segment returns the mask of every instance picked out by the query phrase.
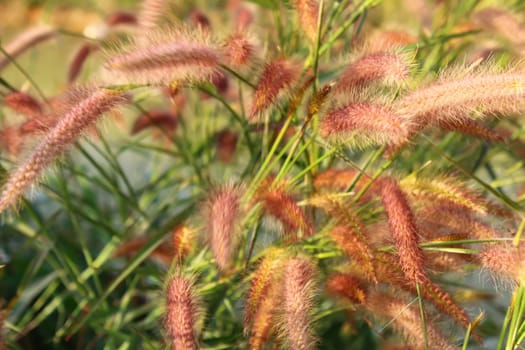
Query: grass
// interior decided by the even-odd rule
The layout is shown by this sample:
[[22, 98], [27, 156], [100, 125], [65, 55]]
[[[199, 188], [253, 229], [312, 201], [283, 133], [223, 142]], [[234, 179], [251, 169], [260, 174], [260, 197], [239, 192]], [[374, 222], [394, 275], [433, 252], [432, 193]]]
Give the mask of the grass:
[[[6, 101], [14, 89], [32, 95], [55, 120], [64, 120], [92, 94], [64, 101], [63, 94], [73, 89], [66, 81], [68, 66], [76, 50], [89, 41], [103, 48], [88, 56], [77, 85], [94, 84], [107, 94], [128, 93], [130, 102], [105, 116], [96, 134], [88, 131], [54, 162], [24, 196], [2, 213], [0, 243], [0, 344], [9, 349], [145, 349], [182, 348], [225, 349], [265, 348], [376, 349], [391, 347], [487, 349], [519, 349], [525, 337], [521, 244], [523, 225], [523, 172], [522, 79], [519, 75], [498, 91], [470, 89], [461, 107], [451, 104], [429, 116], [400, 108], [407, 97], [429, 87], [496, 74], [502, 79], [515, 73], [523, 52], [518, 34], [508, 37], [504, 28], [522, 26], [522, 2], [445, 1], [418, 9], [418, 22], [405, 1], [286, 1], [260, 0], [227, 8], [227, 1], [170, 2], [154, 21], [166, 31], [185, 22], [187, 46], [200, 45], [195, 29], [198, 8], [209, 21], [213, 37], [204, 42], [221, 57], [212, 67], [227, 78], [227, 89], [207, 77], [169, 82], [155, 81], [154, 69], [174, 63], [167, 57], [155, 58], [154, 46], [144, 56], [144, 76], [103, 75], [115, 53], [103, 50], [112, 46], [121, 54], [128, 49], [120, 42], [139, 37], [134, 51], [140, 51], [142, 30], [134, 25], [110, 27], [101, 38], [89, 39], [77, 30], [49, 22], [57, 31], [55, 39], [36, 45], [20, 55], [11, 55], [6, 48], [15, 35], [0, 38], [1, 52], [12, 61], [0, 72], [1, 160], [2, 196], [9, 192], [9, 179], [58, 124], [48, 124], [44, 131], [21, 136], [22, 150], [10, 154], [7, 130], [19, 130], [27, 120], [45, 115], [24, 115]], [[382, 80], [378, 68], [353, 86], [341, 86], [340, 77], [353, 61], [385, 51], [408, 62], [400, 77]], [[233, 49], [223, 43], [236, 27], [236, 10], [253, 15], [247, 40], [253, 47], [246, 66], [232, 64], [227, 58]], [[151, 125], [135, 135], [130, 132], [139, 115], [161, 110], [165, 119], [149, 117]], [[186, 62], [166, 68], [165, 75], [192, 66], [189, 75], [200, 74], [197, 49]], [[101, 23], [119, 4], [82, 6], [82, 10], [99, 14]], [[496, 6], [503, 24], [482, 22], [480, 10]], [[45, 4], [44, 18], [53, 19], [55, 11], [72, 11], [78, 6], [73, 2], [62, 8], [53, 3]], [[349, 112], [328, 128], [326, 116], [342, 106]], [[190, 293], [169, 293], [177, 278], [189, 282]], [[468, 127], [452, 130], [440, 127], [440, 121], [457, 118]], [[282, 69], [261, 77], [268, 62], [287, 60]], [[140, 19], [140, 3], [127, 2], [121, 6]], [[249, 115], [255, 95], [265, 112]], [[390, 120], [370, 109], [371, 104], [392, 112]], [[276, 77], [294, 76], [292, 83], [277, 87]], [[381, 193], [387, 182], [399, 190], [397, 195]], [[490, 131], [503, 137], [503, 142], [488, 141]], [[511, 94], [496, 101], [493, 96], [508, 88]], [[240, 197], [223, 194], [235, 187]], [[452, 98], [464, 91], [450, 87]], [[22, 23], [16, 33], [30, 26]]]

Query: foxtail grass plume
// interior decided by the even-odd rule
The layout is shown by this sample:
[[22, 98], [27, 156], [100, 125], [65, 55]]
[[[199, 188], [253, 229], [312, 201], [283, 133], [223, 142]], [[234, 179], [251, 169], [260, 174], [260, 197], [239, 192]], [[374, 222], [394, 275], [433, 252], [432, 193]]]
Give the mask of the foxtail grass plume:
[[[15, 58], [27, 50], [42, 42], [46, 41], [52, 38], [56, 35], [56, 30], [50, 27], [46, 26], [36, 26], [28, 29], [17, 36], [10, 42], [3, 46], [4, 50], [8, 53], [11, 58]], [[0, 53], [0, 72], [11, 62], [8, 57]]]
[[224, 49], [225, 63], [232, 67], [237, 68], [245, 67], [246, 66], [253, 62], [254, 57], [255, 53], [255, 47], [248, 37], [242, 33], [237, 33], [232, 35], [227, 38], [224, 44]]
[[238, 139], [238, 135], [236, 132], [226, 129], [225, 129], [215, 134], [215, 142], [217, 153], [217, 157], [221, 162], [226, 163], [230, 163], [233, 159], [237, 146]]
[[449, 131], [453, 131], [472, 136], [480, 138], [488, 141], [497, 142], [503, 142], [505, 138], [503, 135], [497, 132], [474, 120], [466, 118], [459, 118], [452, 120], [444, 120], [438, 121], [438, 125], [441, 129]]
[[454, 79], [454, 73], [448, 73], [448, 77], [444, 77], [424, 87], [419, 88], [396, 100], [393, 107], [396, 112], [404, 118], [411, 119], [416, 125], [445, 120], [456, 120], [467, 115], [473, 117], [482, 117], [488, 114], [508, 114], [525, 110], [524, 98], [525, 94], [525, 74], [517, 71], [497, 74], [485, 73], [469, 73]]
[[179, 115], [171, 111], [159, 110], [152, 110], [154, 111], [149, 111], [139, 116], [135, 121], [132, 127], [131, 134], [136, 134], [140, 132], [149, 128], [157, 129], [157, 131], [165, 136], [172, 137], [177, 129], [178, 125]]
[[335, 109], [327, 113], [321, 121], [320, 133], [324, 137], [333, 137], [342, 141], [350, 143], [356, 147], [363, 147], [372, 144], [378, 144], [382, 145], [395, 144], [406, 140], [408, 127], [406, 121], [402, 120], [392, 109], [385, 105], [366, 102], [358, 102], [349, 104], [343, 107]]
[[[297, 204], [292, 195], [281, 186], [272, 187], [271, 184], [269, 188], [261, 188], [259, 191], [258, 197], [262, 202], [265, 211], [269, 214], [277, 219], [282, 225], [284, 230], [284, 234], [287, 239], [293, 241], [297, 240], [301, 237], [307, 237], [313, 235], [313, 224], [299, 205]], [[268, 185], [269, 182], [265, 182], [264, 185]]]
[[331, 230], [329, 234], [332, 239], [343, 252], [349, 257], [362, 264], [363, 269], [366, 273], [368, 280], [378, 283], [373, 262], [374, 257], [371, 248], [368, 244], [363, 225], [361, 225], [356, 219], [352, 219], [353, 222], [346, 225], [338, 225]]
[[73, 84], [71, 83], [75, 82], [80, 74], [85, 63], [90, 54], [99, 49], [98, 44], [86, 43], [79, 48], [70, 64], [68, 74], [68, 83]]
[[408, 176], [401, 180], [401, 185], [404, 191], [413, 199], [424, 203], [429, 200], [433, 201], [436, 205], [439, 202], [450, 207], [455, 207], [465, 209], [480, 215], [485, 215], [489, 212], [498, 213], [500, 210], [492, 203], [459, 179], [453, 176], [435, 176], [431, 178]]
[[305, 350], [314, 349], [316, 344], [316, 338], [312, 329], [312, 320], [313, 302], [316, 292], [315, 277], [317, 272], [314, 263], [308, 258], [302, 256], [298, 256], [287, 261], [284, 266], [282, 307], [283, 319], [280, 329], [285, 342], [287, 343], [290, 349]]
[[196, 235], [196, 230], [190, 226], [184, 225], [177, 226], [172, 232], [171, 235], [172, 246], [174, 251], [174, 257], [180, 261], [182, 261], [190, 252], [194, 246]]
[[271, 291], [274, 285], [278, 287], [282, 286], [282, 265], [288, 255], [287, 251], [281, 248], [272, 247], [267, 250], [254, 272], [252, 277], [249, 291], [246, 299], [245, 314], [245, 319], [244, 323], [246, 332], [252, 325], [252, 322], [255, 322], [255, 317], [257, 313], [261, 309], [265, 299], [274, 299], [269, 296], [275, 296], [276, 291]]
[[19, 165], [10, 175], [4, 184], [0, 196], [0, 213], [11, 205], [15, 204], [16, 200], [21, 196], [26, 188], [34, 183], [40, 176], [43, 171], [47, 167], [80, 137], [85, 130], [101, 118], [104, 113], [108, 112], [118, 105], [125, 103], [128, 99], [125, 94], [105, 89], [91, 89], [77, 90], [77, 95], [83, 96], [57, 123], [40, 142], [26, 160]]
[[376, 317], [382, 317], [385, 321], [392, 322], [392, 327], [400, 333], [404, 335], [409, 345], [415, 346], [416, 349], [425, 349], [427, 344], [429, 350], [452, 350], [456, 349], [442, 334], [434, 323], [428, 317], [423, 324], [417, 305], [410, 305], [402, 300], [396, 299], [393, 294], [373, 291], [367, 294], [364, 306]]
[[297, 80], [299, 73], [299, 68], [289, 60], [279, 59], [266, 64], [258, 82], [249, 116], [249, 120], [253, 120], [261, 113], [277, 102], [279, 98]]
[[491, 245], [481, 252], [478, 257], [482, 267], [486, 268], [492, 272], [496, 278], [511, 285], [521, 284], [525, 279], [525, 266], [523, 258], [525, 253], [521, 247], [516, 247], [509, 244], [503, 245]]
[[325, 288], [329, 293], [337, 296], [342, 297], [353, 303], [360, 304], [364, 304], [366, 296], [366, 291], [362, 284], [360, 280], [351, 274], [347, 273], [336, 273], [331, 275], [326, 282]]
[[137, 25], [137, 20], [138, 22], [136, 15], [130, 12], [121, 11], [117, 11], [112, 13], [106, 18], [106, 24], [110, 27], [112, 27], [120, 25]]
[[406, 197], [400, 188], [396, 180], [389, 177], [384, 177], [381, 181], [381, 196], [390, 228], [391, 233], [396, 246], [400, 264], [407, 280], [414, 283], [418, 283], [425, 279], [424, 262], [423, 254], [419, 245], [418, 234], [414, 216]]
[[401, 54], [393, 52], [375, 52], [363, 56], [348, 66], [342, 73], [337, 82], [335, 89], [336, 92], [342, 92], [355, 90], [357, 88], [361, 88], [374, 82], [380, 81], [389, 85], [400, 85], [408, 78], [409, 68], [408, 59]]
[[146, 40], [135, 40], [129, 45], [120, 50], [116, 50], [113, 54], [109, 54], [105, 66], [112, 82], [122, 80], [133, 83], [158, 84], [169, 84], [175, 82], [183, 82], [206, 81], [216, 74], [222, 59], [222, 52], [219, 46], [214, 43], [209, 35], [198, 29], [171, 29], [167, 29], [146, 33]]
[[168, 0], [143, 0], [141, 4], [139, 13], [137, 18], [137, 22], [139, 27], [141, 31], [139, 35], [146, 33], [155, 29], [158, 25], [160, 19], [168, 13], [169, 6], [168, 5]]
[[318, 28], [319, 5], [317, 0], [295, 0], [295, 6], [298, 14], [299, 22], [303, 31], [307, 38], [313, 42], [315, 42], [317, 38]]
[[493, 8], [486, 8], [477, 12], [473, 15], [474, 23], [483, 29], [488, 30], [494, 33], [494, 32], [517, 47], [522, 53], [525, 48], [525, 26], [512, 14], [504, 10]]
[[179, 275], [174, 275], [168, 279], [166, 290], [166, 308], [164, 320], [164, 326], [168, 340], [172, 345], [172, 350], [196, 350], [199, 348], [198, 343], [198, 338], [200, 318], [202, 313], [201, 303], [198, 296], [195, 291], [194, 280], [190, 278]]
[[205, 205], [207, 228], [208, 240], [216, 262], [218, 266], [222, 270], [226, 270], [229, 266], [234, 251], [236, 234], [239, 228], [238, 228], [241, 211], [241, 203], [242, 189], [237, 185], [229, 184], [213, 190], [207, 199]]
[[457, 306], [448, 294], [430, 280], [425, 271], [425, 260], [423, 252], [419, 245], [419, 235], [414, 214], [408, 203], [407, 198], [399, 186], [396, 180], [390, 177], [385, 177], [380, 180], [381, 188], [381, 197], [384, 206], [393, 240], [396, 247], [399, 264], [408, 283], [414, 285], [419, 284], [422, 288], [422, 294], [444, 312], [452, 317], [462, 326], [467, 327], [469, 322], [464, 310]]
[[44, 108], [40, 102], [35, 98], [27, 93], [16, 91], [18, 92], [12, 92], [3, 97], [3, 101], [6, 106], [30, 119], [34, 118], [42, 114], [44, 110]]
[[11, 156], [15, 156], [19, 154], [21, 150], [23, 143], [22, 135], [18, 127], [10, 126], [0, 130], [0, 144], [5, 151]]

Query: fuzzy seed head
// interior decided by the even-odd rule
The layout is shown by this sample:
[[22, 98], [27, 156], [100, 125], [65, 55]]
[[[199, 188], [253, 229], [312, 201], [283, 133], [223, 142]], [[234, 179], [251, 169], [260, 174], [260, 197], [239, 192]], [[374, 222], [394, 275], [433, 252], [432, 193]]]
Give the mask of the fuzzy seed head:
[[137, 20], [139, 26], [141, 31], [145, 32], [153, 30], [157, 27], [158, 23], [163, 16], [168, 12], [168, 0], [143, 0], [141, 4], [140, 9]]
[[347, 299], [353, 303], [360, 304], [365, 303], [366, 297], [365, 289], [362, 287], [361, 283], [357, 278], [350, 274], [342, 273], [336, 273], [329, 277], [326, 283], [326, 290], [331, 294]]
[[135, 121], [132, 128], [131, 133], [136, 134], [146, 129], [151, 128], [156, 128], [166, 133], [166, 136], [172, 137], [177, 129], [179, 116], [175, 113], [171, 111], [155, 110], [157, 111], [150, 111], [138, 117]]
[[233, 159], [235, 152], [238, 140], [238, 134], [230, 130], [226, 129], [217, 133], [216, 138], [217, 156], [220, 161], [224, 163], [230, 163]]
[[222, 270], [227, 269], [230, 263], [232, 255], [234, 252], [235, 236], [238, 229], [238, 221], [240, 216], [241, 206], [240, 202], [242, 194], [241, 188], [233, 184], [229, 184], [212, 192], [206, 202], [206, 211], [207, 231], [210, 245], [218, 267]]
[[305, 257], [298, 257], [289, 260], [284, 267], [283, 303], [284, 319], [282, 326], [281, 324], [283, 334], [291, 349], [303, 350], [314, 349], [316, 341], [315, 337], [312, 331], [311, 320], [311, 314], [313, 307], [312, 300], [315, 294], [315, 285], [314, 278], [316, 274], [316, 270], [312, 261]]
[[291, 194], [286, 191], [282, 188], [277, 187], [261, 190], [259, 196], [262, 201], [265, 211], [282, 223], [285, 235], [288, 239], [295, 240], [300, 237], [299, 232], [301, 232], [303, 237], [307, 237], [313, 235], [313, 225], [302, 209], [296, 202]]
[[81, 46], [78, 50], [69, 66], [68, 81], [70, 84], [76, 81], [86, 61], [90, 54], [97, 50], [100, 46], [93, 44], [88, 43]]
[[524, 98], [525, 94], [525, 74], [512, 72], [496, 74], [484, 73], [476, 73], [467, 74], [460, 78], [454, 78], [453, 74], [447, 74], [453, 77], [446, 77], [409, 93], [395, 102], [393, 107], [396, 112], [404, 118], [411, 119], [417, 124], [423, 124], [445, 120], [455, 120], [469, 114], [473, 117], [482, 117], [488, 114], [508, 114], [525, 110]]
[[[330, 233], [330, 236], [335, 243], [343, 250], [346, 255], [363, 265], [363, 270], [366, 271], [366, 275], [367, 279], [375, 283], [379, 283], [376, 276], [373, 262], [374, 257], [373, 256], [371, 247], [367, 244], [367, 238], [364, 234], [364, 226], [354, 218], [353, 222], [346, 226], [340, 225], [333, 228]], [[353, 223], [353, 227], [349, 226]]]
[[295, 6], [297, 10], [298, 14], [299, 22], [303, 31], [307, 38], [313, 42], [315, 42], [317, 37], [318, 29], [319, 5], [317, 0], [295, 0]]
[[19, 113], [30, 119], [34, 118], [42, 114], [44, 109], [40, 102], [30, 95], [26, 93], [20, 92], [11, 92], [5, 96], [3, 100], [4, 104], [10, 108], [14, 111]]
[[344, 71], [339, 79], [335, 88], [337, 92], [341, 92], [350, 91], [370, 84], [377, 81], [382, 81], [389, 85], [400, 85], [408, 78], [409, 68], [406, 58], [399, 54], [388, 52], [378, 52], [365, 55], [353, 63]]
[[425, 278], [423, 254], [418, 244], [418, 234], [414, 216], [405, 195], [401, 190], [396, 180], [392, 178], [386, 177], [381, 180], [381, 197], [395, 245], [397, 249], [400, 264], [407, 280], [417, 284]]
[[255, 119], [256, 116], [276, 103], [279, 97], [295, 82], [298, 77], [299, 70], [297, 68], [292, 62], [285, 60], [276, 60], [266, 64], [266, 65], [261, 76], [255, 92], [253, 103], [250, 111], [249, 118], [251, 120]]
[[105, 66], [113, 84], [115, 80], [124, 80], [124, 82], [152, 84], [168, 84], [179, 81], [185, 82], [190, 81], [207, 81], [216, 73], [222, 57], [220, 48], [212, 42], [208, 35], [200, 30], [189, 30], [179, 29], [152, 32], [147, 34], [147, 41], [136, 40], [125, 49], [110, 56]]
[[479, 254], [479, 259], [483, 267], [493, 272], [495, 276], [501, 278], [512, 285], [515, 285], [521, 283], [525, 280], [525, 264], [523, 258], [523, 250], [510, 245], [497, 246], [495, 245], [486, 249]]
[[[27, 50], [34, 46], [38, 44], [54, 37], [56, 33], [55, 29], [45, 26], [39, 26], [28, 29], [17, 36], [10, 42], [4, 46], [5, 51], [13, 58], [15, 58]], [[0, 55], [0, 71], [11, 62], [5, 55]]]
[[232, 67], [244, 67], [250, 64], [253, 60], [255, 52], [255, 47], [245, 35], [241, 33], [237, 33], [228, 37], [224, 45], [225, 57], [226, 63]]
[[26, 188], [37, 180], [45, 168], [58, 157], [81, 136], [83, 132], [101, 118], [103, 114], [128, 100], [124, 94], [104, 89], [96, 89], [83, 93], [88, 96], [79, 101], [66, 113], [48, 133], [24, 162], [17, 168], [11, 174], [4, 185], [0, 197], [0, 213], [8, 207], [16, 202]]
[[174, 350], [194, 350], [198, 349], [197, 339], [198, 329], [198, 323], [201, 310], [200, 306], [200, 302], [194, 291], [194, 283], [192, 279], [180, 276], [173, 276], [168, 282], [166, 290], [166, 310], [164, 322], [165, 330]]
[[338, 109], [333, 110], [324, 117], [321, 122], [321, 136], [326, 137], [333, 136], [344, 139], [344, 141], [352, 140], [356, 145], [371, 144], [394, 144], [406, 139], [407, 135], [407, 127], [405, 122], [401, 119], [388, 107], [384, 105], [363, 102], [358, 103], [353, 103]]
[[117, 11], [112, 13], [106, 18], [106, 24], [111, 27], [117, 26], [120, 25], [136, 25], [137, 23], [137, 17], [133, 13], [121, 11]]

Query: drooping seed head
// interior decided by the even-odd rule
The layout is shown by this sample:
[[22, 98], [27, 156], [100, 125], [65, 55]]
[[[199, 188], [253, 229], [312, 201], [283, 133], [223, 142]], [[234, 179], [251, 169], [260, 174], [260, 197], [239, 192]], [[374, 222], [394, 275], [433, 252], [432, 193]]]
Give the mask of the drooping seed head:
[[238, 227], [241, 211], [241, 200], [242, 192], [241, 187], [232, 184], [228, 184], [211, 192], [205, 204], [208, 240], [216, 262], [221, 271], [228, 268], [234, 251], [236, 234], [238, 231]]
[[367, 242], [368, 240], [364, 227], [354, 215], [352, 215], [353, 217], [350, 222], [346, 222], [345, 225], [338, 225], [331, 230], [329, 235], [341, 250], [349, 257], [363, 265], [363, 271], [366, 271], [366, 278], [374, 283], [378, 283], [377, 277], [375, 271], [373, 261], [374, 257], [370, 246]]
[[479, 259], [483, 267], [491, 271], [497, 279], [507, 283], [512, 287], [523, 282], [525, 279], [525, 263], [523, 259], [523, 249], [508, 245], [491, 245], [479, 254]]
[[47, 134], [40, 142], [26, 160], [11, 173], [4, 185], [0, 197], [0, 212], [4, 211], [6, 208], [15, 203], [27, 187], [33, 184], [40, 176], [44, 169], [50, 165], [54, 160], [65, 152], [87, 129], [98, 121], [104, 113], [108, 112], [118, 105], [127, 102], [128, 98], [125, 94], [105, 89], [84, 89], [80, 91], [77, 90], [77, 94], [85, 97], [78, 100]]
[[237, 33], [232, 35], [227, 38], [224, 44], [225, 58], [226, 63], [232, 67], [237, 68], [244, 67], [252, 63], [254, 58], [255, 52], [255, 46], [251, 41], [245, 34], [241, 33]]
[[357, 147], [363, 147], [370, 144], [395, 144], [407, 138], [407, 126], [406, 122], [396, 115], [392, 109], [385, 105], [363, 102], [358, 102], [330, 111], [321, 121], [321, 135], [324, 137], [332, 136], [346, 142], [350, 142]]
[[154, 30], [157, 26], [160, 20], [168, 11], [168, 0], [143, 0], [141, 4], [140, 9], [137, 20], [140, 30], [139, 35], [143, 34], [142, 33]]
[[392, 293], [378, 292], [371, 292], [367, 294], [365, 306], [375, 317], [381, 317], [385, 320], [392, 323], [393, 328], [407, 339], [408, 343], [418, 349], [423, 349], [428, 345], [429, 350], [451, 350], [456, 349], [442, 334], [434, 323], [428, 317], [423, 324], [417, 305], [409, 305], [408, 302], [401, 300]]
[[249, 115], [249, 119], [252, 120], [258, 115], [271, 106], [277, 103], [279, 97], [283, 95], [285, 91], [291, 87], [298, 77], [299, 71], [297, 67], [291, 61], [280, 59], [267, 63], [262, 73], [257, 86]]
[[361, 281], [353, 275], [346, 273], [335, 273], [328, 278], [325, 288], [329, 293], [339, 297], [342, 297], [352, 302], [352, 303], [361, 304], [365, 303], [366, 293], [365, 289], [362, 285]]
[[106, 18], [106, 24], [110, 27], [112, 27], [120, 25], [137, 25], [137, 19], [136, 15], [130, 12], [121, 11], [117, 11], [112, 13]]
[[285, 236], [292, 241], [299, 239], [299, 237], [307, 237], [313, 235], [313, 225], [308, 217], [294, 199], [292, 195], [281, 186], [270, 186], [266, 181], [259, 191], [258, 199], [261, 200], [265, 211], [269, 214], [277, 219], [283, 226]]
[[315, 280], [316, 272], [316, 267], [310, 259], [305, 257], [300, 256], [287, 261], [284, 267], [283, 286], [282, 313], [284, 313], [280, 330], [285, 342], [288, 344], [291, 349], [304, 350], [314, 349], [317, 341], [312, 329], [312, 319], [313, 301], [316, 291]]
[[[56, 35], [56, 30], [52, 28], [45, 26], [36, 26], [28, 29], [21, 33], [8, 43], [3, 46], [4, 50], [8, 53], [11, 58], [15, 58], [27, 50], [36, 45], [52, 38]], [[10, 63], [12, 63], [10, 59], [4, 55], [0, 55], [0, 71]]]
[[43, 113], [44, 108], [40, 102], [32, 96], [26, 93], [22, 92], [12, 92], [3, 97], [4, 104], [13, 110], [23, 115], [29, 119], [35, 118]]
[[357, 88], [361, 88], [374, 82], [381, 81], [389, 85], [400, 85], [408, 78], [409, 68], [408, 60], [403, 55], [392, 52], [377, 52], [375, 53], [366, 54], [348, 66], [341, 75], [335, 88], [336, 92], [340, 93], [353, 90]]
[[149, 111], [139, 116], [135, 121], [132, 128], [131, 133], [136, 134], [146, 129], [151, 128], [158, 129], [156, 130], [168, 137], [172, 137], [177, 129], [179, 116], [175, 113], [171, 111], [157, 110], [152, 110], [154, 111]]
[[224, 163], [230, 163], [233, 159], [237, 145], [238, 139], [238, 135], [237, 133], [227, 129], [224, 129], [216, 134], [216, 142], [217, 156], [220, 161]]
[[399, 258], [399, 262], [407, 280], [413, 283], [417, 283], [425, 279], [424, 262], [423, 254], [419, 245], [418, 233], [413, 213], [409, 205], [406, 197], [400, 188], [396, 180], [390, 177], [386, 177], [381, 180], [381, 193], [382, 201], [387, 217], [390, 229], [397, 251]]
[[86, 61], [90, 54], [99, 49], [99, 45], [88, 43], [81, 46], [78, 50], [69, 66], [68, 81], [70, 84], [76, 81]]
[[317, 0], [295, 0], [295, 6], [297, 10], [299, 21], [301, 28], [308, 39], [315, 43], [317, 38], [318, 28], [319, 6]]
[[474, 72], [467, 73], [451, 69], [442, 73], [443, 77], [425, 86], [410, 92], [395, 101], [393, 108], [397, 113], [405, 119], [410, 119], [415, 125], [440, 122], [444, 120], [451, 121], [463, 118], [467, 115], [473, 118], [481, 118], [496, 114], [505, 115], [525, 110], [525, 74], [518, 72], [508, 72], [496, 74], [487, 72], [487, 68], [483, 67]]
[[125, 82], [153, 84], [170, 84], [176, 82], [208, 81], [217, 71], [222, 58], [222, 52], [219, 46], [214, 43], [209, 35], [198, 29], [167, 29], [147, 33], [145, 40], [136, 40], [122, 50], [117, 50], [112, 54], [108, 54], [108, 59], [105, 66], [112, 83], [121, 80]]

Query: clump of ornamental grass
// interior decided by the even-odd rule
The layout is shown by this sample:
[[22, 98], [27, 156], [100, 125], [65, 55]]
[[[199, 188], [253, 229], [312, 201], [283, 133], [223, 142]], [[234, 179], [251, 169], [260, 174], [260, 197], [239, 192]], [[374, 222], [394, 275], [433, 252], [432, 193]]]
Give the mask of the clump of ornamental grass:
[[[105, 53], [106, 86], [72, 87], [90, 53], [109, 44], [103, 41], [80, 45], [65, 77], [66, 97], [48, 99], [21, 64], [17, 64], [32, 90], [8, 76], [0, 78], [0, 92], [4, 106], [0, 142], [13, 158], [33, 139], [36, 147], [12, 167], [0, 191], [0, 213], [16, 203], [25, 190], [105, 115], [131, 100], [126, 91], [140, 89], [133, 101], [128, 140], [105, 138], [79, 149], [83, 163], [68, 162], [48, 188], [54, 195], [42, 198], [46, 205], [25, 205], [19, 216], [6, 218], [0, 231], [34, 238], [35, 244], [27, 244], [28, 256], [38, 258], [34, 264], [12, 264], [27, 253], [11, 252], [11, 237], [0, 251], [0, 278], [9, 278], [6, 295], [16, 295], [7, 306], [15, 311], [6, 323], [7, 343], [25, 344], [35, 334], [46, 334], [58, 347], [63, 341], [78, 348], [108, 347], [193, 349], [206, 348], [292, 349], [345, 348], [375, 342], [384, 348], [453, 349], [459, 342], [479, 337], [462, 302], [458, 296], [477, 293], [474, 287], [449, 282], [480, 266], [513, 286], [522, 284], [523, 267], [519, 240], [523, 224], [516, 231], [515, 246], [504, 236], [502, 227], [512, 227], [522, 204], [513, 194], [522, 177], [517, 145], [500, 141], [519, 138], [519, 113], [504, 123], [509, 132], [503, 135], [481, 121], [492, 116], [509, 116], [523, 111], [523, 73], [516, 68], [496, 70], [496, 61], [459, 68], [452, 61], [463, 56], [461, 41], [479, 34], [453, 16], [436, 32], [429, 27], [416, 38], [406, 24], [398, 31], [387, 30], [379, 21], [368, 23], [383, 7], [372, 1], [343, 3], [311, 0], [295, 0], [287, 4], [274, 1], [248, 5], [228, 0], [228, 13], [216, 11], [224, 2], [211, 3], [204, 14], [191, 4], [171, 5], [169, 1], [143, 0], [135, 13], [116, 13], [105, 20], [108, 27], [132, 24], [123, 40]], [[57, 33], [53, 30], [21, 37], [5, 48], [14, 57]], [[456, 167], [492, 192], [492, 199], [459, 176], [436, 174], [424, 176], [425, 170]], [[493, 30], [503, 22], [518, 31], [520, 24], [504, 18], [507, 14], [487, 11], [484, 26]], [[363, 41], [368, 44], [342, 67], [332, 58]], [[447, 9], [476, 14], [476, 4], [447, 4]], [[504, 322], [504, 332], [519, 334], [520, 321]], [[492, 338], [497, 332], [489, 321], [480, 334]], [[226, 17], [235, 19], [230, 32], [218, 27]], [[236, 178], [236, 184], [213, 185], [218, 177]], [[426, 129], [430, 135], [417, 144], [408, 141]], [[153, 296], [164, 280], [164, 302]], [[148, 134], [163, 136], [165, 144], [159, 147]], [[185, 26], [169, 22], [173, 15], [189, 23]], [[43, 101], [19, 91], [38, 91]], [[292, 8], [298, 20], [286, 17]], [[518, 310], [513, 300], [509, 313]], [[407, 51], [418, 47], [410, 59]], [[158, 334], [162, 322], [164, 341]]]

